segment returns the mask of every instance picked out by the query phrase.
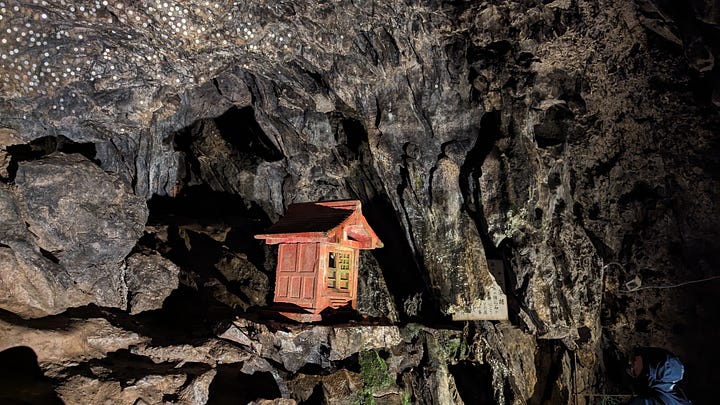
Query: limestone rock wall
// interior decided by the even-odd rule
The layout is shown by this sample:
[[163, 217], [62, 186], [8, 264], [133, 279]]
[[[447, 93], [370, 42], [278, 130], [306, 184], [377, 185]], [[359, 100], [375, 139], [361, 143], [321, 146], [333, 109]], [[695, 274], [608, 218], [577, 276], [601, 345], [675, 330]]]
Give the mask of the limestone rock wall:
[[[445, 403], [471, 396], [460, 375], [469, 373], [489, 382], [493, 401], [514, 402], [572, 401], [574, 393], [623, 392], [623, 352], [638, 344], [662, 345], [678, 353], [688, 365], [688, 390], [702, 400], [703, 375], [711, 380], [718, 374], [694, 348], [718, 339], [713, 294], [718, 262], [718, 128], [717, 7], [711, 2], [596, 1], [560, 0], [549, 2], [338, 1], [214, 2], [144, 0], [133, 2], [24, 1], [0, 3], [0, 208], [0, 306], [24, 317], [37, 317], [88, 304], [139, 311], [182, 308], [180, 294], [191, 293], [203, 304], [242, 311], [265, 303], [272, 280], [273, 253], [253, 243], [252, 234], [279, 217], [290, 202], [358, 197], [386, 247], [362, 260], [368, 264], [360, 307], [372, 317], [443, 323], [484, 296], [486, 258], [504, 260], [511, 319], [507, 323], [469, 322], [454, 354], [432, 349], [424, 369], [438, 391], [413, 390], [416, 399]], [[169, 379], [157, 383], [185, 399], [191, 379]], [[189, 371], [201, 385], [225, 378], [203, 367]], [[395, 374], [404, 387], [422, 387], [421, 376]], [[430, 332], [422, 344], [435, 348], [443, 339]], [[631, 292], [625, 283], [637, 277], [645, 288]], [[338, 374], [348, 384], [356, 379]]]

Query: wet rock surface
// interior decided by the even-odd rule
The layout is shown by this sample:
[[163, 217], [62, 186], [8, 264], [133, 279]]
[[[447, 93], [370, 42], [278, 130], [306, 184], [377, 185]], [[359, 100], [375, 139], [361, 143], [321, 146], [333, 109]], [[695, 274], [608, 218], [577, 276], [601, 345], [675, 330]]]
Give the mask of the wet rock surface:
[[[688, 394], [698, 403], [711, 401], [705, 388], [719, 376], [708, 359], [717, 358], [720, 314], [714, 303], [718, 272], [718, 169], [720, 85], [717, 6], [704, 0], [685, 4], [655, 1], [449, 2], [436, 1], [244, 2], [142, 1], [136, 2], [0, 1], [0, 300], [3, 350], [29, 346], [60, 399], [68, 403], [90, 403], [112, 398], [129, 403], [223, 403], [237, 378], [258, 391], [245, 392], [242, 400], [309, 403], [363, 400], [392, 403], [592, 403], [602, 393], [627, 394], [623, 354], [636, 345], [664, 345], [686, 362]], [[261, 246], [252, 236], [278, 219], [291, 202], [356, 197], [385, 247], [363, 257], [359, 326], [302, 326], [267, 323], [255, 310], [271, 303], [275, 251]], [[510, 313], [508, 322], [450, 322], [451, 315], [471, 310], [487, 291], [487, 259], [502, 260]], [[626, 284], [637, 278], [640, 290]]]

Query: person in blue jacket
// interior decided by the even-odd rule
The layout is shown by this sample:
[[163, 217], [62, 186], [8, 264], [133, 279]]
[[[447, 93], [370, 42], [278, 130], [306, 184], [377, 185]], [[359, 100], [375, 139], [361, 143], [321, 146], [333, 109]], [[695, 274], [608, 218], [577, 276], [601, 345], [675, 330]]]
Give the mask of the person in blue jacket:
[[665, 349], [652, 347], [640, 347], [633, 350], [629, 360], [628, 374], [635, 379], [639, 395], [630, 400], [629, 405], [681, 405], [692, 404], [675, 385], [683, 378], [684, 366], [676, 356]]

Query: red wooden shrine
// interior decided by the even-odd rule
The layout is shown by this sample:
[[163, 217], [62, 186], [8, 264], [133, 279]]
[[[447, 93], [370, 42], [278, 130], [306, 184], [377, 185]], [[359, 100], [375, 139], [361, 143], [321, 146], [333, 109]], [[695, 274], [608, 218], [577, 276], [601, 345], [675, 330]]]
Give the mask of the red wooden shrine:
[[262, 234], [256, 235], [256, 239], [264, 239], [267, 244], [279, 244], [274, 299], [275, 304], [283, 303], [294, 304], [306, 312], [280, 312], [284, 315], [299, 321], [316, 321], [321, 319], [320, 312], [327, 308], [337, 308], [349, 305], [356, 310], [357, 297], [359, 250], [384, 247], [382, 243], [368, 224], [361, 211], [361, 202], [356, 200], [341, 201], [313, 202], [292, 204], [288, 206], [286, 215]]

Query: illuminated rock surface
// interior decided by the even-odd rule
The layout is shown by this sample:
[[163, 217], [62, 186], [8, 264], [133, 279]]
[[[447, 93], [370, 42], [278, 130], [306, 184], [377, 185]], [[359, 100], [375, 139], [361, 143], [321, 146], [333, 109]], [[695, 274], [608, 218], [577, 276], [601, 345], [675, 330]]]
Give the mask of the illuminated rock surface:
[[[360, 394], [423, 403], [567, 403], [575, 393], [627, 393], [623, 353], [635, 345], [663, 345], [686, 362], [688, 394], [699, 403], [710, 400], [703, 388], [720, 377], [710, 359], [718, 356], [717, 268], [720, 263], [718, 185], [720, 78], [717, 65], [718, 8], [711, 1], [677, 5], [656, 1], [449, 2], [357, 1], [134, 1], [0, 0], [0, 309], [8, 331], [47, 330], [71, 318], [94, 325], [100, 318], [155, 345], [124, 349], [109, 344], [105, 358], [48, 362], [40, 341], [28, 341], [44, 374], [59, 377], [55, 391], [68, 403], [88, 403], [116, 397], [119, 401], [218, 403], [243, 386], [243, 400], [279, 398], [317, 404], [332, 393], [344, 398], [358, 382], [359, 356], [331, 357], [322, 326], [308, 332], [308, 342], [283, 341], [284, 324], [265, 324], [256, 309], [271, 302], [275, 253], [251, 237], [279, 218], [289, 203], [323, 199], [361, 199], [364, 213], [386, 247], [362, 257], [359, 308], [369, 319], [354, 318], [371, 335], [396, 322], [424, 325], [401, 327], [402, 343], [374, 344], [395, 382]], [[510, 319], [506, 322], [450, 323], [450, 314], [472, 307], [485, 292], [487, 258], [504, 260]], [[238, 316], [257, 320], [270, 352], [252, 352], [236, 342], [215, 350], [217, 327]], [[637, 276], [649, 287], [709, 279], [682, 287], [628, 291], [625, 283]], [[306, 348], [324, 361], [302, 363]], [[282, 348], [298, 350], [292, 357], [282, 357]]]

